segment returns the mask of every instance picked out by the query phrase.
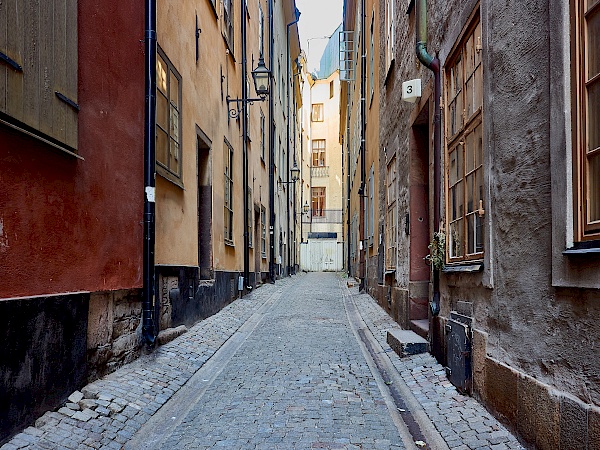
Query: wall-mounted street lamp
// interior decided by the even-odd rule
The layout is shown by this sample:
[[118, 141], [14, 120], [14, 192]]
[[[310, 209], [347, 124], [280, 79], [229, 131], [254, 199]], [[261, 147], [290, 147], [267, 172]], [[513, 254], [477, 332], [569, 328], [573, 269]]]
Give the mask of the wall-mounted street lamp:
[[[237, 118], [241, 112], [244, 103], [251, 104], [256, 101], [265, 101], [267, 96], [269, 95], [269, 83], [271, 72], [266, 66], [262, 55], [261, 55], [256, 68], [251, 72], [254, 83], [256, 93], [258, 94], [259, 98], [247, 98], [249, 99], [231, 98], [228, 94], [226, 98], [229, 117], [233, 119]], [[230, 103], [236, 103], [235, 107], [230, 107]]]
[[293, 166], [290, 170], [291, 180], [287, 181], [278, 181], [279, 184], [295, 184], [295, 183], [299, 178], [300, 170], [297, 165], [295, 161]]
[[304, 214], [308, 214], [309, 212], [309, 206], [307, 201], [305, 201], [305, 204], [303, 206], [303, 212]]

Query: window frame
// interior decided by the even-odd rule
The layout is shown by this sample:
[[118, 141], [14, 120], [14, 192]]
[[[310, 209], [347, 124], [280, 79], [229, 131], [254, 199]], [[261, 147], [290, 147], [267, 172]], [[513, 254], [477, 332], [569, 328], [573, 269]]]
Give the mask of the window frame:
[[324, 104], [322, 103], [314, 103], [312, 104], [311, 105], [311, 122], [323, 122], [324, 120]]
[[[155, 138], [156, 142], [156, 156], [155, 160], [156, 172], [163, 177], [177, 185], [183, 188], [183, 160], [182, 117], [182, 77], [161, 47], [157, 44], [157, 79], [160, 75], [158, 67], [160, 59], [165, 63], [167, 77], [166, 82], [167, 93], [163, 93], [158, 79], [156, 85], [156, 96], [157, 100]], [[158, 136], [159, 130], [166, 134], [168, 145], [166, 150], [167, 162], [159, 161]], [[166, 131], [159, 122], [159, 115], [158, 100], [161, 96], [165, 98], [168, 108], [165, 119], [167, 120]], [[171, 149], [172, 140], [176, 142], [178, 146], [177, 152], [173, 157], [178, 162], [177, 171], [173, 170], [170, 163], [172, 154]], [[177, 138], [172, 138], [173, 132], [172, 122], [173, 106], [178, 115]], [[173, 75], [177, 81], [177, 105], [173, 104], [173, 97], [171, 93]]]
[[267, 234], [266, 229], [267, 231], [266, 216], [266, 210], [264, 206], [261, 206], [261, 257], [266, 260], [266, 253], [267, 245], [266, 238]]
[[224, 203], [224, 226], [223, 230], [224, 240], [227, 245], [234, 245], [234, 236], [233, 232], [234, 216], [233, 200], [234, 198], [233, 192], [234, 186], [233, 174], [234, 160], [234, 150], [230, 143], [225, 138], [224, 143]]
[[233, 0], [222, 0], [223, 16], [223, 27], [222, 34], [227, 46], [232, 54], [234, 54], [234, 38], [235, 40], [234, 31], [234, 6], [235, 4]]
[[385, 63], [386, 71], [386, 78], [393, 64], [395, 57], [394, 55], [395, 51], [395, 39], [394, 12], [394, 7], [395, 0], [386, 0], [385, 20], [386, 30], [386, 65]]
[[590, 86], [600, 91], [600, 63], [596, 63], [597, 74], [589, 74], [589, 52], [592, 47], [598, 52], [597, 46], [588, 45], [588, 20], [595, 16], [599, 21], [600, 11], [600, 1], [576, 0], [572, 7], [572, 27], [574, 39], [572, 39], [572, 77], [574, 84], [572, 91], [572, 119], [573, 123], [572, 134], [573, 145], [574, 223], [574, 242], [591, 244], [595, 247], [600, 247], [600, 242], [595, 243], [589, 242], [600, 240], [600, 210], [598, 220], [590, 220], [590, 199], [592, 191], [596, 192], [596, 203], [600, 203], [600, 195], [597, 188], [600, 183], [600, 179], [595, 180], [596, 189], [591, 189], [590, 176], [590, 158], [596, 158], [600, 162], [600, 136], [596, 136], [599, 146], [593, 149], [589, 148], [590, 142], [589, 109]]
[[324, 217], [326, 209], [326, 188], [322, 186], [316, 187], [311, 187], [311, 217]]
[[[445, 208], [447, 244], [446, 249], [446, 260], [449, 264], [483, 261], [485, 255], [484, 208], [486, 188], [485, 171], [485, 149], [483, 143], [483, 59], [481, 43], [482, 37], [482, 26], [478, 7], [477, 12], [464, 30], [446, 63], [444, 68], [445, 94], [445, 195], [446, 203]], [[454, 253], [452, 224], [459, 224], [460, 253]], [[473, 83], [471, 106], [479, 104], [469, 112], [467, 106], [469, 82]], [[469, 209], [467, 184], [472, 179], [472, 204]], [[451, 171], [453, 161], [460, 172], [451, 177]], [[454, 204], [454, 192], [461, 196], [461, 203]], [[467, 167], [467, 156], [472, 156], [473, 167]], [[454, 152], [460, 157], [456, 159], [450, 158]], [[454, 121], [457, 117], [461, 120], [458, 127]], [[468, 226], [471, 219], [473, 223], [472, 229]], [[457, 113], [456, 109], [462, 109], [463, 113]], [[468, 45], [473, 45], [470, 54]], [[473, 57], [471, 65], [469, 55]], [[479, 188], [478, 194], [475, 186]], [[455, 88], [460, 84], [460, 89]], [[479, 129], [478, 135], [474, 134]], [[471, 234], [473, 239], [469, 241]], [[479, 137], [479, 148], [477, 141]]]
[[[326, 139], [313, 139], [311, 142], [311, 158], [310, 162], [312, 167], [326, 167]], [[314, 165], [315, 159], [315, 153], [317, 156], [317, 162], [319, 163], [322, 161], [323, 164]], [[317, 147], [316, 144], [322, 142], [323, 145]]]
[[260, 144], [261, 154], [260, 152], [262, 162], [265, 163], [266, 157], [265, 153], [266, 151], [266, 119], [261, 107], [260, 112]]
[[386, 242], [385, 265], [387, 271], [395, 270], [397, 262], [397, 223], [397, 205], [396, 182], [397, 178], [396, 157], [394, 154], [387, 165], [386, 178], [386, 200], [387, 204], [386, 213]]

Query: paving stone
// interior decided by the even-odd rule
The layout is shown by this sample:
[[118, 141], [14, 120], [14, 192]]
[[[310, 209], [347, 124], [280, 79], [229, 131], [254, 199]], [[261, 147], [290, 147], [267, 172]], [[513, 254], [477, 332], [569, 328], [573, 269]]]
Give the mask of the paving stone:
[[[73, 412], [73, 418], [55, 412], [46, 414], [36, 421], [36, 426], [21, 434], [37, 440], [34, 447], [17, 436], [0, 449], [13, 450], [14, 442], [40, 449], [83, 448], [119, 449], [141, 432], [148, 419], [162, 408], [263, 303], [273, 298], [273, 306], [219, 375], [200, 402], [192, 406], [190, 412], [165, 438], [164, 449], [203, 448], [307, 449], [322, 444], [329, 448], [379, 448], [405, 448], [348, 322], [343, 301], [350, 297], [366, 324], [394, 365], [452, 448], [467, 450], [467, 440], [474, 445], [483, 443], [494, 449], [521, 448], [517, 441], [473, 399], [459, 394], [445, 378], [445, 369], [428, 354], [413, 355], [400, 359], [386, 343], [387, 330], [400, 328], [368, 295], [358, 293], [357, 287], [348, 290], [346, 283], [332, 274], [306, 274], [278, 280], [275, 285], [268, 284], [233, 302], [218, 313], [198, 323], [177, 339], [81, 389], [78, 403], [82, 411]], [[486, 441], [477, 438], [477, 432], [485, 433]]]

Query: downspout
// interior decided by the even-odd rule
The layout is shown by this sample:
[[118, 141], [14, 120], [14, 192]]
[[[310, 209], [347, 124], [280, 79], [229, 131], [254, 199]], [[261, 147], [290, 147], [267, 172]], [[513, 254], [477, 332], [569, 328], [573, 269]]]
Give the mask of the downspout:
[[244, 239], [243, 260], [244, 280], [244, 290], [250, 289], [249, 276], [249, 242], [248, 223], [249, 219], [248, 210], [249, 206], [248, 201], [248, 143], [247, 139], [248, 129], [248, 112], [247, 71], [246, 26], [246, 0], [241, 0], [241, 33], [242, 59], [241, 63], [242, 67], [242, 121], [243, 175], [243, 199], [244, 211], [243, 215], [244, 221], [243, 227], [244, 231], [243, 235]]
[[[440, 106], [441, 88], [441, 83], [440, 62], [438, 58], [430, 55], [427, 51], [427, 5], [426, 0], [415, 0], [416, 11], [416, 53], [419, 60], [434, 73], [434, 113], [433, 117], [434, 135], [434, 178], [433, 182], [434, 188], [434, 232], [440, 232], [441, 172], [441, 110]], [[433, 316], [439, 315], [440, 310], [440, 291], [439, 287], [440, 271], [434, 267], [433, 270], [433, 298], [430, 306]]]
[[366, 214], [364, 205], [365, 199], [366, 157], [366, 63], [366, 53], [365, 18], [366, 14], [365, 9], [365, 0], [361, 0], [361, 94], [361, 102], [360, 106], [361, 118], [361, 147], [360, 151], [361, 159], [361, 183], [358, 191], [360, 199], [360, 216], [361, 218], [359, 226], [362, 248], [360, 251], [360, 291], [366, 289], [366, 257], [367, 249], [365, 231], [365, 226]]
[[[295, 20], [287, 24], [286, 35], [286, 51], [287, 55], [286, 60], [286, 98], [288, 114], [287, 115], [287, 155], [287, 172], [286, 176], [287, 180], [286, 188], [287, 206], [287, 235], [288, 245], [287, 260], [288, 275], [291, 275], [291, 250], [292, 252], [290, 229], [290, 188], [289, 184], [290, 152], [290, 127], [291, 123], [290, 98], [290, 31], [290, 27], [299, 21], [300, 11], [295, 7]], [[295, 141], [294, 143], [294, 149], [295, 147]]]
[[347, 224], [347, 266], [348, 276], [351, 276], [352, 272], [351, 267], [351, 241], [353, 237], [351, 227], [351, 180], [350, 169], [351, 159], [350, 136], [350, 95], [349, 82], [347, 82], [348, 89], [347, 90], [347, 101], [346, 124], [346, 133], [347, 165], [346, 169], [347, 173], [347, 218], [346, 216]]
[[[274, 127], [274, 88], [273, 75], [270, 79], [269, 112], [269, 210], [269, 246], [270, 250], [269, 263], [269, 275], [271, 284], [275, 282], [275, 236], [274, 232], [275, 222], [275, 198], [274, 155], [275, 130]], [[270, 66], [274, 71], [274, 46], [273, 39], [274, 31], [273, 8], [273, 0], [269, 0], [268, 5], [269, 27], [269, 58]]]
[[144, 207], [143, 279], [142, 318], [142, 335], [148, 347], [152, 347], [155, 342], [156, 331], [154, 324], [155, 280], [155, 260], [154, 256], [155, 246], [155, 155], [156, 99], [155, 95], [156, 89], [156, 0], [147, 0], [145, 12], [145, 111], [144, 134], [144, 184], [145, 188]]

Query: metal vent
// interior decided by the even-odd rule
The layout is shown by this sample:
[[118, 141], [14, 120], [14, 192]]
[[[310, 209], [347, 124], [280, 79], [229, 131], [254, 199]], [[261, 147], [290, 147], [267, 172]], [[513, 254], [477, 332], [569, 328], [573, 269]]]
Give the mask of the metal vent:
[[464, 393], [470, 393], [472, 384], [471, 361], [471, 334], [470, 325], [461, 321], [457, 314], [453, 314], [454, 317], [448, 320], [446, 325], [447, 345], [447, 375], [451, 383]]

